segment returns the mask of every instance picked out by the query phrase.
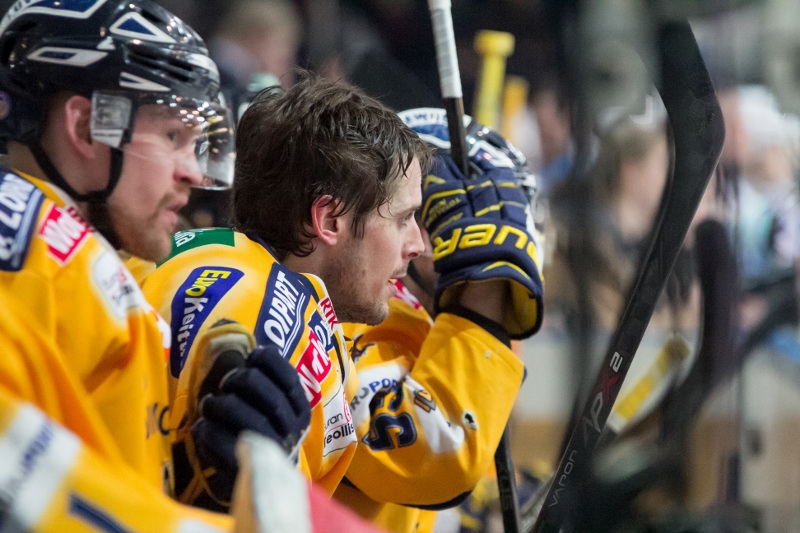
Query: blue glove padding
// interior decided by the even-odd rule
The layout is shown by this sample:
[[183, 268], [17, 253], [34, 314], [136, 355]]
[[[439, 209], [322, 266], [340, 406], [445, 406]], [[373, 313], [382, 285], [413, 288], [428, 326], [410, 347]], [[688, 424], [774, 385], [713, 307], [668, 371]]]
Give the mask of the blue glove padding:
[[243, 365], [237, 365], [230, 369], [231, 360], [219, 356], [214, 366], [220, 365], [220, 369], [212, 368], [200, 388], [201, 392], [212, 391], [203, 396], [199, 407], [201, 416], [191, 429], [197, 457], [203, 467], [213, 467], [217, 473], [207, 482], [218, 500], [229, 501], [238, 468], [235, 453], [236, 438], [243, 429], [251, 430], [277, 441], [289, 454], [297, 444], [310, 423], [311, 415], [310, 406], [295, 368], [281, 356], [280, 351], [276, 346], [259, 346], [250, 353]]
[[501, 324], [512, 339], [526, 338], [536, 332], [541, 325], [543, 288], [527, 197], [521, 188], [512, 170], [508, 168], [498, 168], [482, 157], [473, 157], [470, 162], [481, 171], [475, 178], [466, 179], [450, 156], [437, 156], [423, 187], [422, 220], [433, 244], [434, 268], [440, 275], [436, 288], [435, 300], [438, 311], [455, 303], [450, 289], [462, 283], [494, 279], [505, 279], [511, 282], [513, 303]]

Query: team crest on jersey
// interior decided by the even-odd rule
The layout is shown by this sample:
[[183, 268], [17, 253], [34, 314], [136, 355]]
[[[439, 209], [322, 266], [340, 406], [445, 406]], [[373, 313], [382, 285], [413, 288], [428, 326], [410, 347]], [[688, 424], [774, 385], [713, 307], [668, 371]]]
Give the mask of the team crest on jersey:
[[18, 0], [8, 11], [0, 23], [0, 33], [4, 32], [8, 25], [21, 15], [31, 13], [47, 14], [61, 17], [83, 19], [87, 19], [108, 0]]
[[364, 356], [369, 348], [375, 345], [375, 343], [367, 343], [361, 346], [360, 345], [362, 339], [364, 335], [360, 334], [353, 338], [352, 342], [352, 346], [350, 352], [350, 356], [353, 363], [357, 364], [360, 359]]
[[31, 239], [37, 220], [37, 215], [44, 200], [44, 194], [31, 183], [23, 178], [7, 171], [0, 181], [0, 271], [19, 271], [22, 267], [27, 256]]
[[242, 271], [226, 267], [208, 266], [194, 269], [181, 286], [173, 299], [171, 309], [171, 328], [173, 341], [170, 354], [170, 370], [173, 377], [178, 377], [186, 361], [189, 352], [199, 330], [214, 308], [219, 302], [244, 275]]
[[75, 208], [71, 206], [65, 209], [53, 205], [48, 211], [40, 228], [38, 234], [47, 244], [48, 255], [62, 266], [67, 265], [87, 240], [91, 231], [89, 226], [80, 216]]

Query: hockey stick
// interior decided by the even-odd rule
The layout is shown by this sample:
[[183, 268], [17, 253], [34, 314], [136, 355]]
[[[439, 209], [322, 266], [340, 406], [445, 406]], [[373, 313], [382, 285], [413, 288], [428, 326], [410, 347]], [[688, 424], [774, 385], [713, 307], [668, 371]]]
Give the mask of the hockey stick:
[[[703, 333], [698, 359], [682, 383], [672, 391], [666, 401], [662, 421], [663, 441], [678, 443], [680, 450], [687, 447], [691, 424], [715, 386], [738, 370], [742, 359], [741, 352], [734, 350], [734, 307], [738, 295], [736, 291], [737, 283], [736, 259], [729, 243], [726, 229], [717, 221], [707, 220], [697, 226], [697, 252], [698, 274], [703, 295]], [[681, 458], [685, 460], [685, 454], [681, 452]]]
[[[695, 250], [699, 283], [702, 293], [702, 339], [696, 360], [689, 373], [679, 386], [672, 388], [661, 407], [661, 431], [658, 441], [628, 439], [603, 451], [593, 462], [592, 477], [582, 491], [583, 495], [576, 519], [576, 531], [617, 531], [625, 529], [626, 524], [635, 523], [642, 531], [650, 518], [635, 502], [644, 492], [655, 490], [661, 495], [659, 501], [674, 499], [667, 507], [681, 504], [687, 493], [689, 441], [693, 421], [711, 390], [712, 377], [718, 370], [729, 367], [732, 360], [736, 358], [733, 349], [733, 317], [737, 295], [736, 262], [724, 227], [717, 221], [707, 220], [697, 225]], [[682, 530], [695, 530], [682, 514]], [[663, 515], [656, 519], [663, 524]]]
[[674, 138], [675, 153], [674, 172], [663, 199], [660, 219], [653, 232], [654, 236], [623, 315], [612, 339], [591, 394], [574, 428], [533, 530], [537, 533], [573, 530], [579, 487], [586, 481], [591, 464], [591, 453], [597, 442], [680, 249], [692, 219], [719, 158], [724, 137], [724, 125], [714, 90], [688, 22], [666, 22], [659, 28], [658, 47], [661, 69], [658, 89], [667, 112]]
[[[464, 121], [463, 96], [454, 36], [450, 0], [428, 0], [431, 15], [442, 96], [447, 117], [451, 149], [451, 156], [464, 174], [468, 177], [468, 151]], [[511, 457], [507, 425], [495, 453], [495, 465], [505, 533], [518, 533], [520, 521], [517, 500], [515, 473]]]
[[464, 174], [468, 177], [468, 167], [466, 133], [463, 119], [464, 115], [463, 96], [453, 28], [450, 0], [429, 0], [428, 3], [432, 21], [441, 91], [448, 122], [448, 129], [451, 145], [451, 156]]

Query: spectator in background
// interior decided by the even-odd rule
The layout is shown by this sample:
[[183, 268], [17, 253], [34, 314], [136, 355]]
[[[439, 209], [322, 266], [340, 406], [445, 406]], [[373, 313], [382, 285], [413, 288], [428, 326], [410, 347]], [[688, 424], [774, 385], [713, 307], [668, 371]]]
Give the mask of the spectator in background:
[[[571, 115], [566, 95], [562, 86], [554, 75], [543, 74], [537, 78], [531, 90], [530, 101], [530, 107], [535, 117], [538, 126], [540, 145], [540, 151], [538, 161], [538, 170], [543, 191], [547, 192], [557, 183], [563, 180], [571, 171], [574, 155], [574, 147], [571, 135]], [[533, 164], [538, 160], [534, 159]]]
[[250, 83], [258, 80], [254, 76], [269, 74], [275, 77], [280, 85], [285, 88], [291, 86], [295, 80], [291, 70], [296, 66], [298, 49], [300, 45], [303, 29], [302, 22], [294, 4], [287, 0], [243, 0], [231, 3], [231, 7], [221, 22], [216, 34], [210, 41], [209, 46], [211, 54], [219, 66], [223, 87], [247, 88]]
[[[562, 300], [549, 309], [571, 308], [575, 302], [565, 303], [575, 296], [570, 279], [575, 270], [562, 268], [565, 262], [586, 260], [592, 267], [591, 291], [593, 323], [604, 329], [613, 329], [628, 286], [633, 280], [638, 260], [655, 217], [667, 175], [669, 161], [666, 136], [663, 120], [643, 126], [627, 118], [618, 122], [600, 135], [600, 148], [590, 182], [572, 183], [572, 180], [559, 184], [552, 192], [550, 204], [558, 230], [554, 251], [554, 264], [544, 273], [553, 290], [547, 294]], [[573, 217], [577, 214], [570, 208], [577, 196], [587, 195], [591, 197], [589, 210], [578, 216], [586, 217], [580, 225]], [[581, 249], [570, 252], [567, 248], [573, 245], [576, 229], [591, 226], [591, 239], [580, 239]]]
[[[292, 70], [295, 66], [303, 32], [302, 20], [295, 5], [290, 0], [241, 0], [230, 4], [213, 37], [209, 42], [210, 55], [217, 63], [220, 73], [222, 93], [236, 118], [240, 117], [255, 94], [266, 87], [279, 85], [286, 88], [295, 82]], [[192, 194], [189, 205], [181, 212], [192, 227], [200, 228], [227, 226], [230, 222], [230, 191], [197, 191]]]
[[781, 114], [771, 93], [762, 86], [748, 86], [737, 89], [737, 106], [732, 109], [735, 114], [734, 123], [739, 122], [741, 131], [741, 143], [738, 182], [740, 203], [737, 218], [742, 273], [745, 281], [763, 280], [782, 270], [791, 270], [793, 261], [800, 256], [800, 212], [798, 205], [796, 175], [798, 118]]
[[[570, 178], [554, 187], [549, 200], [556, 238], [547, 245], [553, 247], [552, 261], [544, 267], [544, 275], [547, 282], [545, 330], [573, 345], [572, 382], [582, 390], [588, 386], [626, 302], [628, 291], [635, 278], [640, 259], [649, 243], [648, 235], [657, 215], [669, 168], [669, 147], [663, 118], [644, 124], [635, 117], [626, 117], [599, 134], [598, 156], [590, 176]], [[700, 296], [689, 239], [680, 253], [639, 348], [639, 353], [632, 363], [621, 396], [647, 372], [663, 346], [677, 332], [691, 343], [697, 336]], [[710, 187], [707, 198], [698, 211], [697, 222], [708, 216], [714, 188]], [[685, 358], [681, 363], [689, 364], [691, 359]]]

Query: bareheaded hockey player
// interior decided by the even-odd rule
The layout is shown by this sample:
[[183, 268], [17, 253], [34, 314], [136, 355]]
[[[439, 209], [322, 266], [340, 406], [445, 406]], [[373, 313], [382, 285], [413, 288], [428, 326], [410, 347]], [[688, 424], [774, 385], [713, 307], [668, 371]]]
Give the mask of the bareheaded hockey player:
[[354, 341], [352, 353], [361, 388], [349, 401], [359, 443], [349, 471], [334, 496], [365, 518], [392, 532], [432, 531], [436, 514], [433, 510], [455, 506], [465, 499], [490, 467], [523, 378], [524, 366], [509, 346], [511, 338], [525, 338], [538, 330], [542, 315], [542, 283], [538, 256], [541, 252], [533, 226], [528, 199], [521, 185], [530, 178], [524, 156], [495, 131], [472, 120], [468, 126], [469, 160], [475, 174], [466, 179], [450, 159], [446, 114], [443, 109], [419, 108], [400, 113], [400, 117], [438, 152], [431, 172], [424, 181], [420, 226], [429, 242], [425, 253], [412, 260], [407, 276], [396, 282], [389, 317], [379, 325], [344, 324], [344, 333]]
[[[231, 527], [230, 519], [177, 505], [164, 495], [172, 493], [174, 428], [170, 426], [167, 364], [170, 345], [170, 327], [150, 306], [117, 255], [115, 248], [156, 261], [168, 255], [179, 209], [187, 202], [190, 186], [228, 187], [233, 175], [234, 147], [231, 123], [223, 107], [216, 104], [219, 77], [200, 37], [180, 20], [150, 0], [20, 1], [14, 4], [0, 22], [0, 137], [7, 146], [7, 167], [0, 168], [0, 335], [3, 340], [0, 440], [4, 455], [0, 484], [3, 495], [2, 523], [21, 530], [65, 531], [88, 525], [109, 530], [127, 530], [114, 520], [141, 531], [186, 531], [189, 523]], [[255, 369], [275, 388], [274, 402], [285, 409], [290, 424], [269, 428], [277, 439], [298, 438], [309, 411], [292, 411], [292, 390], [302, 395], [299, 380], [273, 383], [272, 376], [289, 367], [278, 357]]]
[[[187, 448], [193, 447], [195, 437], [258, 428], [249, 410], [227, 404], [227, 395], [233, 388], [246, 388], [248, 383], [228, 379], [195, 409], [192, 384], [200, 381], [212, 363], [198, 340], [207, 332], [213, 336], [218, 320], [233, 319], [256, 337], [253, 342], [283, 357], [295, 367], [311, 410], [311, 423], [299, 450], [299, 469], [331, 494], [339, 484], [355, 452], [357, 439], [348, 402], [359, 390], [339, 321], [377, 324], [388, 315], [388, 301], [395, 293], [394, 279], [405, 275], [408, 263], [425, 249], [414, 215], [421, 205], [421, 179], [428, 165], [431, 150], [391, 110], [351, 86], [303, 73], [299, 82], [287, 90], [263, 92], [251, 103], [238, 124], [233, 210], [236, 229], [205, 229], [177, 233], [172, 255], [142, 282], [145, 294], [170, 323], [174, 342], [170, 356], [170, 369], [179, 389], [173, 415], [183, 417]], [[196, 469], [196, 477], [179, 485], [182, 500], [215, 509], [226, 508], [236, 467], [232, 440], [213, 448], [216, 470]], [[274, 410], [275, 426], [283, 427], [286, 414], [272, 399], [272, 390], [251, 388], [250, 405]]]

